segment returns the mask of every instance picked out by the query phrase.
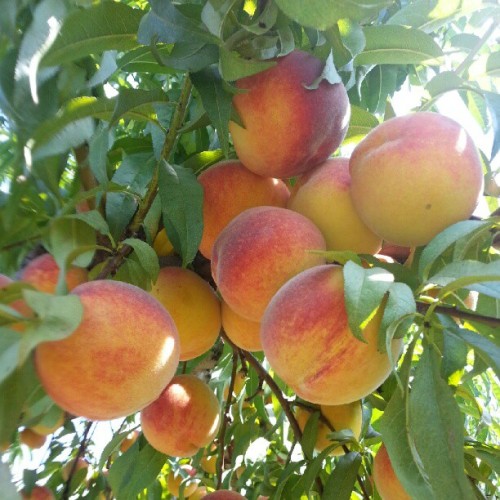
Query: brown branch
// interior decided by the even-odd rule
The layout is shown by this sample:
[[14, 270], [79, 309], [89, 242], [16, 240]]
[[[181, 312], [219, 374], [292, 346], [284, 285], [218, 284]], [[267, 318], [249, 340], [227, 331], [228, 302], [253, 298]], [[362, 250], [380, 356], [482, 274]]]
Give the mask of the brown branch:
[[77, 468], [77, 463], [79, 458], [82, 457], [85, 451], [87, 444], [88, 437], [92, 426], [94, 422], [92, 421], [88, 421], [85, 428], [80, 442], [80, 446], [78, 450], [77, 454], [73, 461], [61, 498], [64, 500], [68, 500], [69, 498], [71, 482]]
[[223, 418], [219, 432], [218, 443], [219, 447], [219, 451], [216, 464], [217, 480], [217, 490], [221, 489], [222, 481], [222, 475], [224, 468], [225, 437], [225, 435], [228, 421], [230, 417], [230, 412], [232, 401], [232, 397], [234, 389], [237, 370], [238, 355], [237, 350], [233, 349], [232, 364], [232, 372], [224, 409]]
[[[482, 323], [492, 327], [500, 327], [500, 318], [491, 317], [469, 311], [465, 311], [454, 306], [442, 305], [433, 306], [433, 312], [444, 314], [466, 320]], [[433, 304], [422, 302], [417, 302], [417, 311], [422, 314], [426, 314], [429, 309]]]
[[[127, 233], [132, 236], [136, 236], [158, 193], [158, 168], [160, 168], [161, 161], [169, 159], [175, 147], [179, 131], [185, 119], [192, 89], [192, 84], [188, 74], [187, 74], [184, 81], [180, 96], [171, 119], [170, 126], [163, 145], [160, 161], [158, 166], [148, 187], [147, 193], [141, 201], [132, 221], [129, 225]], [[106, 279], [110, 274], [114, 274], [132, 252], [133, 248], [128, 245], [121, 245], [113, 257], [107, 260], [103, 268], [95, 279]]]

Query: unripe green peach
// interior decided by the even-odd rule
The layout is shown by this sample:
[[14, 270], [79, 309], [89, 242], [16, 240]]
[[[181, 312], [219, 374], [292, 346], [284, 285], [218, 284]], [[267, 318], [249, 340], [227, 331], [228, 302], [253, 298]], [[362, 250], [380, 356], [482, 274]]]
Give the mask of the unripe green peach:
[[350, 159], [351, 187], [352, 202], [360, 217], [368, 227], [386, 241], [401, 246], [418, 246], [427, 244], [432, 238], [447, 227], [471, 216], [483, 191], [483, 175], [479, 153], [471, 138], [460, 124], [449, 118], [436, 113], [422, 112], [390, 119], [373, 129], [355, 148]]

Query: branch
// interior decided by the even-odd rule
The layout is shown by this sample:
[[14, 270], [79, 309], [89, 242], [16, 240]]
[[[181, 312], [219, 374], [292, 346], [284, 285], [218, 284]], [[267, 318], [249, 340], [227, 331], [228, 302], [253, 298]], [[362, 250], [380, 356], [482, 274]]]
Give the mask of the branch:
[[[164, 160], [168, 161], [175, 147], [179, 131], [185, 119], [192, 89], [192, 84], [188, 74], [187, 74], [184, 81], [180, 96], [171, 119], [170, 126], [163, 146], [159, 164]], [[147, 193], [141, 201], [132, 221], [129, 226], [128, 233], [134, 236], [137, 234], [158, 193], [158, 166], [148, 187]], [[128, 245], [121, 245], [114, 256], [107, 260], [105, 265], [96, 278], [97, 279], [104, 279], [115, 272], [123, 263], [128, 255], [132, 253], [133, 249]]]
[[417, 311], [422, 314], [426, 314], [428, 310], [432, 307], [434, 312], [444, 314], [466, 320], [474, 321], [480, 323], [482, 323], [495, 328], [500, 326], [500, 318], [491, 317], [469, 311], [465, 311], [460, 309], [455, 306], [437, 305], [421, 302], [417, 302]]
[[224, 467], [225, 438], [225, 434], [229, 418], [233, 392], [234, 390], [235, 380], [237, 369], [237, 364], [238, 356], [237, 351], [233, 349], [232, 363], [232, 372], [224, 409], [223, 420], [219, 432], [218, 444], [219, 446], [219, 451], [216, 464], [217, 478], [217, 490], [221, 489], [222, 481], [222, 475]]
[[94, 422], [88, 421], [85, 428], [80, 444], [77, 454], [73, 460], [73, 461], [61, 498], [64, 500], [68, 500], [69, 498], [71, 482], [76, 470], [77, 466], [78, 459], [83, 456], [86, 448], [87, 444], [88, 437], [92, 426]]

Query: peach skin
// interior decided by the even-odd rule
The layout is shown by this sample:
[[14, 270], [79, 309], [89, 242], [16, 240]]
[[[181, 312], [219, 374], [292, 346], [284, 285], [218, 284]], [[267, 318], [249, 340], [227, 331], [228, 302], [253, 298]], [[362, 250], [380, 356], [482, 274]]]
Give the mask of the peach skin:
[[396, 475], [391, 463], [387, 450], [384, 444], [382, 444], [375, 456], [373, 464], [373, 479], [378, 492], [382, 500], [411, 500], [411, 496], [406, 491]]
[[229, 339], [238, 347], [247, 351], [253, 352], [258, 351], [262, 351], [262, 347], [260, 337], [260, 324], [261, 323], [249, 320], [236, 313], [222, 300], [221, 310], [222, 314], [222, 326]]
[[[342, 267], [333, 265], [323, 265], [304, 271], [287, 282], [272, 299], [263, 317], [261, 328], [261, 339], [264, 353], [274, 371], [302, 398], [310, 402], [323, 405], [338, 405], [350, 403], [363, 398], [376, 389], [390, 374], [392, 367], [388, 354], [377, 351], [378, 331], [381, 319], [380, 310], [362, 331], [366, 343], [356, 339], [349, 328], [344, 298], [344, 287]], [[392, 348], [393, 359], [397, 360], [401, 348], [402, 340], [394, 340]]]
[[81, 284], [71, 292], [79, 297], [83, 306], [83, 319], [75, 331], [68, 337], [62, 340], [40, 343], [35, 350], [35, 364], [42, 385], [46, 391], [59, 406], [74, 415], [96, 420], [107, 420], [126, 416], [138, 411], [156, 399], [175, 374], [179, 360], [179, 339], [176, 327], [170, 315], [160, 303], [140, 288], [126, 283], [108, 280], [100, 280]]

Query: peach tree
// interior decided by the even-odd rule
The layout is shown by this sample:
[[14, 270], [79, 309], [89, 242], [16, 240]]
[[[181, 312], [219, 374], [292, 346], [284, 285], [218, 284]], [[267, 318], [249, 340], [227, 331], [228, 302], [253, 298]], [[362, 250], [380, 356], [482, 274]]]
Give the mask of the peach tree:
[[[492, 498], [498, 490], [499, 456], [500, 209], [500, 121], [498, 27], [500, 7], [491, 0], [93, 0], [0, 0], [0, 489], [2, 498], [125, 499], [200, 498], [216, 490], [231, 490], [249, 499]], [[156, 423], [160, 411], [131, 404], [119, 419], [95, 420], [58, 398], [60, 384], [85, 407], [96, 390], [104, 400], [115, 399], [134, 381], [134, 353], [167, 356], [142, 331], [152, 318], [141, 306], [146, 299], [176, 319], [176, 374], [200, 378], [216, 415], [204, 437], [197, 419], [209, 405], [196, 400], [196, 411], [185, 411], [183, 397], [173, 394], [171, 415]], [[103, 295], [94, 306], [115, 302], [100, 325], [114, 334], [99, 358], [78, 361], [64, 343], [80, 334], [83, 356], [101, 330], [92, 331], [91, 312], [72, 286], [99, 288], [101, 279], [133, 284], [130, 306]], [[395, 172], [409, 167], [406, 186], [392, 182], [383, 162], [361, 149], [404, 114], [422, 117], [410, 130], [396, 127], [377, 145], [399, 154]], [[206, 291], [175, 296], [160, 277], [169, 268], [180, 269]], [[140, 413], [148, 413], [148, 432], [183, 438], [190, 453], [175, 453], [150, 443], [142, 431]], [[467, 151], [472, 174], [455, 189], [426, 173], [451, 169]], [[389, 214], [410, 238], [399, 242], [368, 222], [394, 196]], [[196, 322], [203, 349], [186, 355], [184, 328]], [[457, 136], [430, 132], [429, 111], [440, 123], [454, 117]], [[439, 227], [440, 201], [453, 212], [469, 195], [473, 205]], [[407, 206], [408, 198], [438, 192], [423, 216]], [[319, 192], [330, 181], [312, 175], [325, 164], [340, 169], [331, 192]], [[361, 189], [350, 197], [348, 175], [354, 171], [364, 189], [384, 188], [368, 198]], [[110, 388], [100, 376], [102, 367], [120, 374]], [[417, 227], [430, 236], [409, 248]], [[356, 197], [364, 201], [364, 221], [357, 221]], [[57, 360], [53, 367], [42, 366], [41, 352]], [[363, 177], [360, 165], [382, 172]], [[120, 335], [128, 345], [112, 351]], [[53, 375], [58, 382], [49, 387], [44, 379]], [[323, 273], [336, 281], [322, 286]], [[424, 144], [410, 142], [426, 133]]]

